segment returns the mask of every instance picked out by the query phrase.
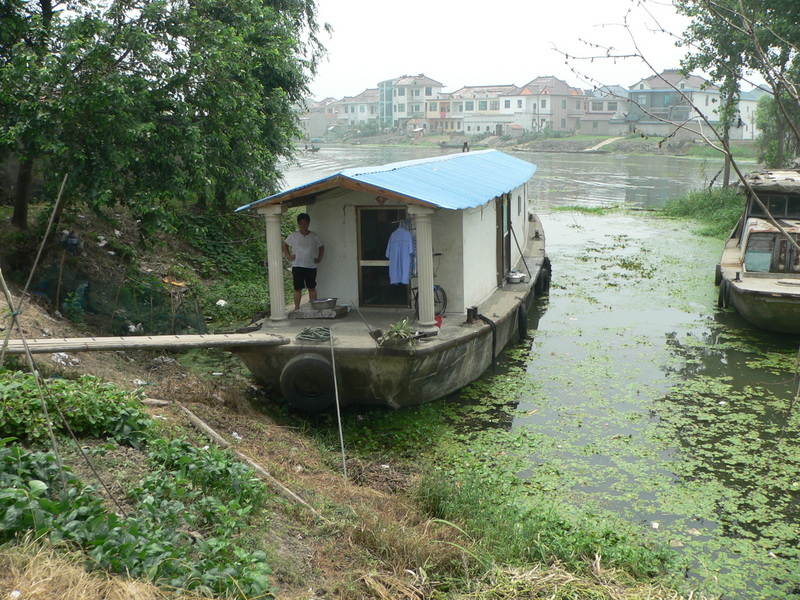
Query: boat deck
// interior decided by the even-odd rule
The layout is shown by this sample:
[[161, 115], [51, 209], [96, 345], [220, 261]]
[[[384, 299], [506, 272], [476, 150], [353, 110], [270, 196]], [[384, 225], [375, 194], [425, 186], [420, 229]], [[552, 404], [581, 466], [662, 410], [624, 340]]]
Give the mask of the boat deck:
[[723, 277], [743, 293], [768, 294], [780, 295], [787, 294], [795, 295], [800, 293], [800, 276], [789, 273], [755, 273], [751, 272], [745, 273], [740, 258], [740, 251], [737, 238], [730, 238], [723, 252], [720, 264]]
[[[412, 331], [416, 325], [414, 308], [389, 309], [385, 308], [351, 308], [345, 316], [337, 318], [292, 318], [275, 322], [266, 319], [260, 322], [263, 331], [289, 338], [289, 342], [282, 351], [291, 352], [306, 346], [330, 345], [330, 340], [312, 341], [298, 340], [297, 336], [306, 328], [330, 328], [333, 339], [333, 345], [338, 348], [355, 350], [379, 347], [377, 341], [369, 335], [370, 331], [379, 330], [384, 333], [394, 324], [406, 318]], [[465, 313], [444, 313], [438, 335], [418, 338], [415, 347], [415, 353], [434, 351], [441, 346], [481, 332], [491, 326], [479, 319], [467, 324]], [[506, 283], [494, 292], [479, 308], [480, 314], [493, 321], [503, 315], [508, 315], [529, 292], [533, 282], [529, 281], [521, 283]], [[527, 259], [534, 278], [539, 274], [543, 257]], [[303, 304], [300, 310], [312, 311], [308, 305]]]

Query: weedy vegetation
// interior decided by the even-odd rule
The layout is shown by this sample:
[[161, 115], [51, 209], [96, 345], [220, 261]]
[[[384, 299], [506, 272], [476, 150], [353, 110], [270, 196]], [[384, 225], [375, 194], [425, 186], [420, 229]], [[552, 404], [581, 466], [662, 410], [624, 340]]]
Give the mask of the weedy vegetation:
[[[47, 427], [32, 374], [4, 372], [0, 376], [3, 393], [1, 420], [12, 435], [0, 441], [0, 542], [6, 543], [32, 536], [38, 539], [46, 536], [51, 543], [65, 543], [84, 552], [96, 568], [143, 579], [171, 589], [234, 598], [270, 597], [270, 569], [265, 552], [252, 549], [247, 534], [252, 519], [259, 514], [268, 491], [252, 470], [236, 460], [228, 451], [210, 447], [197, 448], [186, 441], [159, 439], [156, 424], [148, 418], [136, 397], [88, 377], [77, 381], [55, 380], [46, 381], [48, 411], [64, 417], [53, 422], [70, 423], [69, 430], [76, 436], [113, 440], [112, 447], [117, 444], [147, 448], [148, 475], [124, 493], [135, 508], [127, 513], [120, 505], [112, 512], [94, 487], [82, 483], [68, 466], [61, 466], [54, 452], [37, 449], [47, 438]], [[67, 433], [61, 425], [53, 427], [60, 436]]]
[[730, 234], [741, 215], [744, 208], [745, 200], [744, 196], [736, 192], [734, 188], [714, 188], [694, 191], [683, 197], [671, 199], [665, 202], [662, 210], [663, 214], [670, 217], [689, 218], [696, 220], [701, 224], [698, 233], [705, 236], [722, 238]]

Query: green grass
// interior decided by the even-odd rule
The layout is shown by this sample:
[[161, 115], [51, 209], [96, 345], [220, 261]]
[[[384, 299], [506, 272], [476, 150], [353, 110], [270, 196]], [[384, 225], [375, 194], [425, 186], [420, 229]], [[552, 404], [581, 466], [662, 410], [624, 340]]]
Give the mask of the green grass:
[[[732, 156], [736, 159], [747, 160], [757, 160], [758, 156], [758, 150], [753, 144], [741, 145], [737, 145], [731, 144], [730, 147]], [[708, 145], [697, 145], [688, 149], [687, 156], [719, 159], [724, 156], [720, 151]]]
[[637, 579], [657, 577], [666, 572], [673, 555], [668, 549], [650, 543], [630, 525], [611, 515], [571, 507], [569, 502], [562, 502], [553, 494], [543, 494], [535, 489], [535, 478], [524, 484], [516, 474], [514, 460], [499, 457], [496, 453], [471, 452], [466, 454], [456, 451], [439, 457], [428, 471], [419, 487], [421, 504], [435, 517], [459, 525], [477, 544], [475, 552], [483, 565], [501, 565], [505, 567], [518, 567], [533, 564], [547, 565], [557, 562], [573, 573], [587, 573], [594, 558], [601, 555], [603, 567], [618, 569]]
[[729, 235], [741, 215], [745, 201], [744, 197], [731, 188], [716, 188], [709, 190], [699, 190], [691, 192], [685, 196], [668, 200], [664, 205], [662, 210], [664, 215], [671, 217], [695, 219], [701, 226], [697, 232], [701, 235], [723, 238]]
[[609, 207], [601, 206], [597, 206], [593, 207], [577, 205], [571, 205], [567, 206], [557, 206], [552, 208], [553, 211], [572, 212], [584, 213], [585, 214], [601, 215], [618, 210], [618, 207], [614, 206]]

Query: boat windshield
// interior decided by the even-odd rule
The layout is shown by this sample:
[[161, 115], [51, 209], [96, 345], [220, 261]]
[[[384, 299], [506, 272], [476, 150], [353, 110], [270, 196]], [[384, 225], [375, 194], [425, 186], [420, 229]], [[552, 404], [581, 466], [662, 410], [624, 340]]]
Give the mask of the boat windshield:
[[744, 258], [745, 268], [746, 272], [769, 272], [771, 266], [776, 235], [774, 233], [760, 232], [752, 233], [748, 236]]
[[[782, 194], [758, 192], [759, 197], [766, 206], [771, 214], [776, 219], [800, 219], [800, 195], [794, 194]], [[765, 217], [766, 214], [759, 204], [753, 201], [750, 207], [750, 216], [761, 217]]]

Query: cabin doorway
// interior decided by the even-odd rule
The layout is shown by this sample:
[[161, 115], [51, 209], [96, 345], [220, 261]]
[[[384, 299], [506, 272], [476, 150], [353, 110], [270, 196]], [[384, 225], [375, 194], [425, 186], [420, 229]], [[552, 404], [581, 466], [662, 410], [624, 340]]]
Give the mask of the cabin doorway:
[[381, 307], [409, 307], [409, 284], [390, 285], [389, 277], [389, 262], [385, 255], [390, 236], [397, 228], [402, 220], [407, 218], [406, 208], [359, 207], [358, 215], [359, 305]]
[[497, 260], [497, 286], [502, 285], [506, 275], [511, 271], [511, 198], [510, 194], [505, 194], [496, 200], [497, 224], [497, 248], [496, 252]]

